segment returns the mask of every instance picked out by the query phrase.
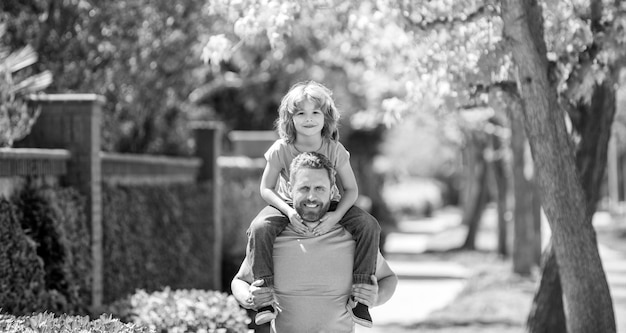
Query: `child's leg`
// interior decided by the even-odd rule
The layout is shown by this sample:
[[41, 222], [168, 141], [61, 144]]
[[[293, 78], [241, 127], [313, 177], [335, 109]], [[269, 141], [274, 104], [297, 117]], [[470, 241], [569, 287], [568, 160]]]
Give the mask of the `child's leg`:
[[362, 283], [367, 284], [373, 284], [371, 280], [371, 275], [375, 274], [376, 266], [376, 261], [379, 249], [380, 235], [381, 229], [376, 219], [370, 214], [356, 206], [352, 206], [346, 213], [339, 224], [352, 234], [353, 238], [356, 242], [353, 275], [353, 283], [356, 284]]
[[247, 250], [251, 263], [254, 280], [261, 279], [265, 281], [262, 287], [273, 287], [274, 283], [273, 268], [273, 245], [277, 235], [281, 233], [289, 223], [289, 219], [277, 209], [271, 206], [266, 206], [255, 218], [247, 231], [248, 239]]

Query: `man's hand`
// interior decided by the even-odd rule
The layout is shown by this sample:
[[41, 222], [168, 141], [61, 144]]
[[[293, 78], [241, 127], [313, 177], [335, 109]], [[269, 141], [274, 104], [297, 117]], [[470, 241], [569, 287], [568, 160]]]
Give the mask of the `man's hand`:
[[373, 284], [354, 284], [352, 288], [352, 295], [356, 301], [365, 305], [371, 308], [377, 305], [378, 297], [378, 281], [375, 275], [372, 275], [371, 278]]
[[336, 224], [340, 221], [343, 216], [335, 212], [327, 212], [320, 220], [320, 224], [313, 229], [313, 233], [317, 236], [325, 234], [332, 230]]
[[303, 235], [309, 232], [309, 228], [303, 223], [302, 219], [295, 209], [292, 209], [289, 214], [288, 216], [291, 224], [296, 232]]
[[264, 284], [264, 280], [256, 280], [250, 285], [249, 290], [249, 295], [246, 300], [246, 304], [242, 304], [245, 308], [257, 310], [262, 307], [271, 305], [274, 301], [274, 293], [272, 288], [266, 287], [260, 287]]

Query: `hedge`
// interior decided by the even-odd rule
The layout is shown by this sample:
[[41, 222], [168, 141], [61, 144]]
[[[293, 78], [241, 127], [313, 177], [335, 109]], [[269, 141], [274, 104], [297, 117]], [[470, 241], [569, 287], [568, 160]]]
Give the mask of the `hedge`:
[[47, 186], [41, 187], [36, 187], [31, 184], [25, 187], [16, 198], [15, 202], [21, 214], [20, 218], [22, 229], [37, 242], [37, 256], [43, 260], [45, 275], [45, 285], [50, 297], [50, 302], [45, 309], [56, 313], [87, 314], [91, 293], [91, 264], [90, 239], [86, 217], [84, 213], [84, 199], [73, 189]]
[[18, 315], [45, 309], [58, 313], [85, 314], [89, 303], [90, 289], [89, 237], [86, 230], [82, 207], [83, 201], [74, 190], [50, 186], [36, 187], [30, 180], [24, 188], [10, 199], [0, 198], [0, 308], [7, 312]]
[[208, 213], [212, 210], [211, 185], [183, 184], [182, 185], [148, 186], [103, 185], [103, 240], [104, 300], [105, 304], [130, 295], [138, 288], [153, 291], [168, 286], [175, 289], [193, 288], [204, 289], [213, 289], [216, 281], [212, 281], [213, 245], [214, 222]]
[[229, 291], [231, 280], [236, 273], [245, 255], [247, 238], [246, 231], [252, 220], [266, 204], [260, 195], [259, 190], [264, 164], [264, 160], [260, 163], [246, 157], [231, 157], [229, 163], [221, 165], [223, 184], [221, 189], [222, 197], [222, 205], [223, 233], [224, 237], [223, 248], [222, 281], [225, 291]]
[[248, 325], [251, 321], [245, 310], [241, 308], [233, 296], [222, 292], [192, 289], [173, 290], [168, 287], [162, 290], [149, 293], [143, 290], [138, 290], [132, 295], [114, 303], [109, 307], [108, 311], [125, 322], [131, 322], [158, 332], [207, 332], [244, 333], [248, 331]]
[[153, 332], [146, 328], [132, 324], [126, 324], [110, 316], [104, 315], [94, 321], [85, 316], [73, 316], [65, 315], [55, 316], [53, 313], [45, 313], [39, 313], [26, 316], [16, 316], [8, 314], [0, 314], [0, 331], [6, 333], [82, 333], [86, 332], [93, 333], [142, 333]]
[[16, 216], [16, 207], [9, 201], [0, 197], [0, 307], [11, 313], [22, 314], [31, 312], [42, 307], [46, 297], [45, 288], [43, 261], [36, 255], [36, 243], [25, 235]]

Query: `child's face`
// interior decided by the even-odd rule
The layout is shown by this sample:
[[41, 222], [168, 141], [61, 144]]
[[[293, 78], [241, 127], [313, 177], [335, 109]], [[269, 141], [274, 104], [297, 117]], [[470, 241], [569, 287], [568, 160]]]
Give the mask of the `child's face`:
[[321, 135], [322, 130], [324, 127], [324, 115], [317, 105], [305, 99], [301, 104], [299, 108], [293, 113], [293, 123], [298, 136], [308, 136]]

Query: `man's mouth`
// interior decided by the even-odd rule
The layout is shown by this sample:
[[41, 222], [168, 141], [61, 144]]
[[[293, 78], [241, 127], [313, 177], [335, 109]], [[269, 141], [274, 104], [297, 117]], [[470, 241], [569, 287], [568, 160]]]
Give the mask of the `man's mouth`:
[[314, 208], [319, 206], [319, 204], [317, 203], [304, 203], [303, 205], [308, 208]]

